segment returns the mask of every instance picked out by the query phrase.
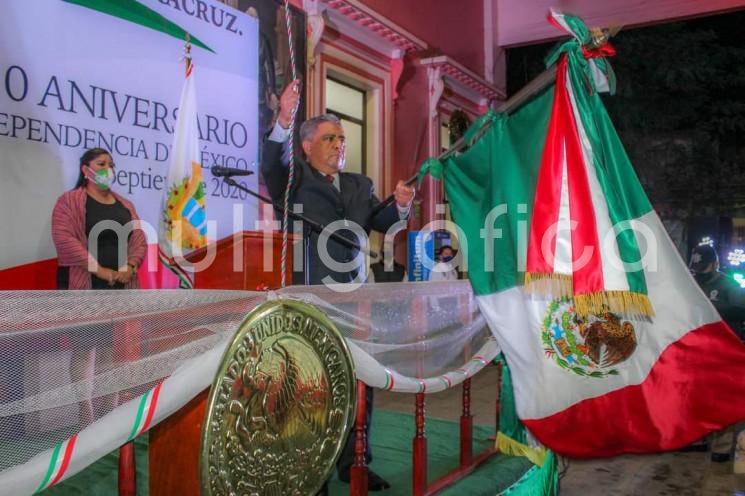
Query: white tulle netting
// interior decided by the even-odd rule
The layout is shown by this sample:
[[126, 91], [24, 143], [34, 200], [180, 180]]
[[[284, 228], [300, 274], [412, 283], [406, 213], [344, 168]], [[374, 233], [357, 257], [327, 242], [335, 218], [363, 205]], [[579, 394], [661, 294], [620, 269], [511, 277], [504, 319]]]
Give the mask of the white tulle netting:
[[294, 287], [275, 292], [215, 291], [52, 291], [0, 292], [0, 487], [15, 487], [21, 492], [38, 485], [49, 462], [49, 452], [75, 435], [75, 453], [65, 478], [131, 437], [138, 402], [158, 384], [160, 396], [151, 426], [178, 409], [211, 383], [225, 346], [248, 312], [270, 298], [295, 298], [313, 304], [333, 320], [350, 345], [358, 377], [371, 386], [407, 392], [434, 392], [457, 384], [474, 373], [495, 357], [499, 349], [477, 306], [468, 281], [439, 283], [369, 284], [347, 294], [324, 286]]

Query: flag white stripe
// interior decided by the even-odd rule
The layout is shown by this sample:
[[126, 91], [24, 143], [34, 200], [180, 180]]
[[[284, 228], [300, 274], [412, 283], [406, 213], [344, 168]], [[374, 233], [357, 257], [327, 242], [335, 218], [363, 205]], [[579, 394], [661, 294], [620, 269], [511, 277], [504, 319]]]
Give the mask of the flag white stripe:
[[147, 398], [140, 418], [138, 424], [136, 431], [137, 435], [139, 435], [146, 421], [148, 414], [152, 401], [153, 396], [153, 392], [151, 389], [147, 394]]
[[554, 9], [555, 8], [550, 8], [551, 15], [557, 23], [558, 22], [567, 32], [567, 33], [578, 39], [570, 27], [565, 20], [564, 14], [559, 11]]
[[192, 161], [197, 160], [199, 156], [198, 142], [192, 138], [198, 136], [196, 117], [197, 113], [193, 74], [186, 79], [180, 100], [179, 115], [174, 132], [174, 140], [167, 181], [169, 185], [179, 182], [191, 174], [191, 167]]
[[610, 92], [610, 84], [608, 79], [604, 73], [599, 69], [595, 60], [591, 59], [588, 61], [596, 89], [598, 92], [605, 93]]
[[[182, 184], [184, 180], [192, 175], [192, 164], [200, 162], [199, 147], [196, 90], [194, 78], [193, 69], [185, 79], [180, 98], [177, 119], [174, 129], [173, 144], [171, 148], [166, 187], [164, 189], [163, 211], [167, 211], [168, 193], [173, 186]], [[160, 227], [160, 248], [168, 258], [174, 257], [174, 249], [172, 243], [168, 241], [168, 226], [163, 218]], [[181, 216], [186, 220], [198, 206], [194, 206], [189, 214]]]
[[610, 217], [605, 195], [597, 177], [593, 160], [594, 156], [592, 146], [583, 125], [577, 106], [571, 82], [567, 70], [566, 79], [566, 85], [578, 131], [584, 164], [587, 175], [595, 217], [599, 248], [603, 254], [601, 258], [604, 286], [605, 290], [614, 290], [629, 291], [628, 280], [621, 260]]
[[48, 488], [51, 483], [58, 475], [64, 461], [67, 449], [70, 439], [69, 439], [62, 443], [53, 471], [45, 488]]
[[566, 157], [566, 144], [563, 144], [562, 157], [562, 173], [559, 215], [556, 238], [554, 264], [554, 273], [564, 274], [569, 275], [573, 275], [572, 264], [573, 257], [572, 254], [570, 214], [568, 186], [567, 166]]

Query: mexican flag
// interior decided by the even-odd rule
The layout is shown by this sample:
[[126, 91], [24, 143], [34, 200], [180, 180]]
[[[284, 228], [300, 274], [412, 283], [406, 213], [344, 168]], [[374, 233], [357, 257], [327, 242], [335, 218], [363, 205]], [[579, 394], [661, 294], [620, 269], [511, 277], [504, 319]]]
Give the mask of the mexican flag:
[[613, 88], [613, 76], [605, 57], [612, 54], [612, 46], [589, 31], [578, 18], [553, 12], [550, 20], [574, 36], [557, 48], [548, 58], [556, 67], [556, 82], [510, 115], [488, 113], [470, 130], [489, 128], [467, 151], [442, 163], [425, 163], [431, 174], [442, 175], [455, 223], [462, 229], [461, 252], [481, 310], [498, 339], [512, 374], [517, 416], [541, 443], [560, 454], [576, 457], [610, 456], [630, 452], [653, 452], [680, 448], [711, 432], [745, 419], [745, 347], [727, 326], [693, 280], [646, 197], [597, 92]]
[[199, 139], [197, 117], [197, 104], [194, 77], [194, 65], [187, 56], [186, 75], [181, 95], [170, 158], [169, 168], [163, 203], [159, 237], [159, 259], [179, 278], [179, 288], [193, 288], [192, 276], [183, 265], [183, 256], [196, 249], [207, 246], [207, 220], [205, 210], [205, 187], [202, 175], [199, 154]]

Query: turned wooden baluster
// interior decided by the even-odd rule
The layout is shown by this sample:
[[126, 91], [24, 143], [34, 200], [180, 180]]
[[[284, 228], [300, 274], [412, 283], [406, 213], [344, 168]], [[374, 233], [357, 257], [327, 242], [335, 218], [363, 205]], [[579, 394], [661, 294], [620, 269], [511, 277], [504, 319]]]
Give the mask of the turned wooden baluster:
[[354, 458], [354, 463], [350, 470], [350, 495], [355, 496], [367, 496], [368, 492], [368, 467], [366, 466], [365, 455], [367, 439], [365, 434], [366, 422], [366, 396], [365, 385], [362, 381], [357, 381], [357, 409], [354, 430], [355, 439]]
[[[118, 362], [127, 362], [135, 360], [143, 355], [140, 347], [142, 331], [141, 322], [137, 321], [115, 322], [113, 332], [113, 361]], [[134, 441], [131, 441], [119, 448], [118, 477], [118, 496], [136, 496], [136, 466]], [[119, 395], [117, 403], [122, 404], [132, 399], [132, 394], [127, 391]]]
[[417, 393], [416, 398], [415, 419], [416, 429], [415, 436], [413, 440], [413, 496], [422, 496], [426, 493], [427, 487], [427, 442], [425, 434], [425, 393]]
[[136, 496], [136, 466], [135, 461], [134, 440], [120, 447], [119, 452], [118, 492], [119, 496]]
[[472, 431], [473, 425], [473, 417], [470, 410], [471, 396], [471, 380], [470, 378], [463, 381], [462, 402], [462, 414], [460, 420], [460, 467], [468, 467], [473, 462], [472, 445], [472, 441], [473, 435]]

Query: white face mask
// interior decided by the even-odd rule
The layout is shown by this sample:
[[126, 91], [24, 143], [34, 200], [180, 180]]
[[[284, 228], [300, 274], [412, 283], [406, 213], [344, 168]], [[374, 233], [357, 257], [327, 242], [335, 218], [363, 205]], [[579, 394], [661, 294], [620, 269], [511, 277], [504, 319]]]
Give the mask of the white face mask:
[[103, 190], [109, 190], [114, 180], [114, 173], [111, 168], [103, 169], [95, 172], [88, 166], [89, 173], [90, 171], [89, 179], [93, 180], [96, 185]]

